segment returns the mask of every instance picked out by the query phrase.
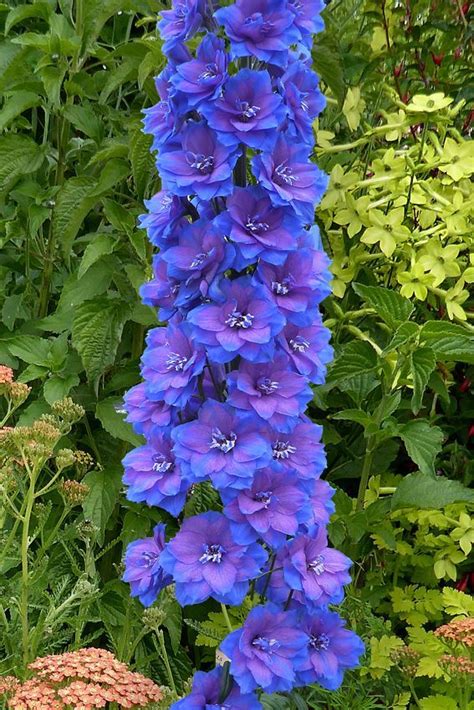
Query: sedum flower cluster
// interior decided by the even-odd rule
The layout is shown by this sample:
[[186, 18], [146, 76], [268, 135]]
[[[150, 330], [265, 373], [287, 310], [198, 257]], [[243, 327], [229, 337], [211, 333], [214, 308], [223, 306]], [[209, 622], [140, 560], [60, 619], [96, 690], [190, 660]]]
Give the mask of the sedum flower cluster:
[[252, 609], [242, 628], [231, 632], [220, 648], [230, 663], [230, 684], [223, 669], [196, 674], [191, 695], [172, 706], [179, 709], [215, 706], [261, 708], [255, 691], [287, 691], [316, 681], [327, 688], [339, 687], [345, 669], [356, 666], [363, 644], [328, 605], [341, 603], [351, 561], [328, 545], [325, 527], [333, 510], [331, 486], [319, 479], [326, 464], [320, 428], [304, 414], [313, 394], [309, 383], [322, 384], [332, 351], [318, 308], [330, 291], [329, 263], [314, 223], [314, 210], [326, 188], [327, 178], [309, 159], [314, 148], [312, 124], [325, 103], [311, 65], [312, 36], [322, 28], [322, 0], [238, 0], [221, 8], [205, 0], [175, 0], [172, 9], [163, 12], [159, 27], [168, 64], [155, 81], [161, 101], [145, 112], [145, 131], [151, 134], [163, 190], [146, 203], [149, 212], [140, 221], [158, 252], [153, 259], [153, 279], [142, 288], [143, 302], [157, 308], [169, 325], [150, 330], [142, 360], [143, 381], [126, 394], [127, 419], [147, 441], [123, 459], [129, 500], [159, 507], [177, 518], [196, 485], [210, 482], [220, 494], [222, 509], [184, 518], [177, 535], [166, 541], [165, 525], [157, 524], [153, 536], [129, 544], [124, 578], [144, 605], [151, 605], [162, 588], [173, 583], [177, 600], [182, 606], [198, 604], [210, 598], [222, 604], [240, 605], [248, 594], [263, 601]]

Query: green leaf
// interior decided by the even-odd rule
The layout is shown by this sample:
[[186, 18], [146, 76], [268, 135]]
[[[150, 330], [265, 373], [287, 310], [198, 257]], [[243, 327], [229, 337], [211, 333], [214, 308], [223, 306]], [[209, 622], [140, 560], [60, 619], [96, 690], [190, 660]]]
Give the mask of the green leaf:
[[60, 312], [65, 310], [70, 311], [70, 309], [105, 292], [109, 286], [116, 267], [114, 259], [101, 259], [88, 268], [85, 274], [79, 279], [77, 273], [73, 273], [66, 280], [63, 286], [59, 302], [58, 311], [54, 316], [59, 316]]
[[84, 105], [66, 105], [63, 110], [63, 114], [72, 125], [78, 130], [99, 143], [101, 142], [103, 135], [103, 123], [92, 106]]
[[120, 491], [122, 484], [122, 472], [121, 468], [107, 468], [102, 471], [93, 471], [87, 474], [84, 478], [84, 483], [89, 486], [89, 492], [83, 503], [83, 507], [84, 517], [98, 527], [99, 531], [99, 543], [103, 544], [106, 526], [109, 519], [118, 501]]
[[129, 176], [130, 170], [128, 163], [119, 159], [113, 159], [106, 163], [100, 175], [98, 183], [94, 190], [90, 194], [97, 197], [107, 192], [118, 183], [125, 179]]
[[344, 74], [342, 60], [337, 48], [337, 45], [333, 38], [326, 34], [324, 36], [320, 35], [315, 43], [312, 54], [314, 68], [321, 78], [329, 87], [341, 107], [344, 100], [345, 92], [345, 87]]
[[148, 537], [151, 533], [151, 521], [149, 517], [137, 512], [129, 510], [125, 513], [121, 535], [124, 551], [129, 543], [140, 538]]
[[398, 429], [398, 433], [406, 447], [409, 456], [422, 472], [428, 474], [434, 473], [434, 466], [435, 458], [441, 450], [444, 437], [443, 431], [438, 427], [432, 426], [425, 420], [413, 420], [402, 426]]
[[18, 176], [27, 174], [30, 175], [40, 167], [44, 159], [44, 152], [42, 148], [35, 143], [32, 139], [16, 134], [8, 134], [0, 137], [0, 190], [4, 191], [16, 180]]
[[180, 645], [182, 632], [182, 610], [177, 601], [169, 597], [168, 596], [161, 606], [166, 615], [163, 623], [169, 634], [172, 648], [174, 653], [176, 653]]
[[86, 248], [77, 272], [78, 279], [81, 279], [91, 266], [102, 257], [112, 253], [117, 244], [117, 238], [109, 234], [94, 234], [91, 241]]
[[413, 382], [413, 394], [411, 402], [412, 410], [414, 414], [418, 414], [422, 404], [424, 392], [429, 381], [430, 377], [436, 366], [436, 358], [433, 350], [428, 347], [423, 347], [415, 350], [411, 355], [411, 371]]
[[7, 342], [9, 351], [13, 355], [30, 364], [38, 365], [42, 366], [49, 367], [50, 363], [50, 358], [51, 342], [47, 339], [29, 335], [20, 335]]
[[405, 476], [399, 484], [392, 498], [392, 510], [409, 507], [428, 509], [439, 509], [451, 504], [459, 502], [474, 502], [474, 491], [463, 486], [460, 482], [441, 477], [435, 477], [426, 473], [417, 472]]
[[132, 173], [136, 191], [139, 198], [143, 199], [154, 168], [154, 160], [151, 151], [152, 137], [146, 134], [145, 135], [139, 127], [130, 133], [129, 156], [132, 168]]
[[423, 710], [458, 710], [458, 705], [454, 699], [446, 696], [447, 695], [436, 695], [434, 696], [430, 696], [423, 698], [419, 701], [419, 707]]
[[65, 182], [57, 194], [55, 206], [53, 212], [53, 230], [66, 258], [69, 258], [73, 243], [84, 220], [97, 201], [97, 197], [90, 196], [98, 183], [92, 177], [81, 176], [71, 178]]
[[357, 409], [346, 409], [338, 412], [332, 415], [332, 419], [336, 420], [340, 420], [351, 421], [361, 425], [365, 429], [369, 426], [374, 423], [373, 418], [367, 413]]
[[264, 710], [291, 710], [291, 706], [290, 699], [286, 697], [276, 694], [263, 694], [260, 699]]
[[0, 112], [0, 131], [2, 131], [18, 116], [28, 109], [40, 104], [40, 99], [39, 95], [30, 91], [24, 91], [20, 90], [13, 93], [6, 99]]
[[13, 294], [5, 298], [2, 308], [2, 323], [6, 326], [8, 330], [12, 331], [16, 320], [19, 316], [22, 310], [22, 304], [24, 296], [24, 292], [19, 294]]
[[68, 395], [71, 389], [79, 384], [79, 377], [73, 373], [64, 377], [58, 375], [54, 375], [46, 380], [43, 387], [44, 398], [50, 405], [57, 401], [62, 399]]
[[134, 446], [139, 446], [144, 444], [144, 438], [134, 433], [131, 425], [124, 420], [125, 412], [123, 411], [123, 400], [120, 398], [112, 397], [102, 400], [97, 404], [95, 413], [105, 430], [113, 437], [128, 442]]
[[461, 326], [443, 321], [429, 321], [422, 326], [420, 340], [434, 350], [436, 357], [443, 360], [450, 359], [459, 362], [465, 362], [470, 364], [474, 364], [474, 336]]
[[375, 370], [378, 364], [377, 355], [375, 351], [369, 343], [360, 341], [354, 341], [345, 346], [342, 352], [336, 359], [330, 368], [327, 380], [329, 382], [337, 384], [342, 381], [353, 377], [357, 375]]
[[407, 321], [413, 311], [413, 307], [412, 303], [393, 290], [377, 286], [370, 286], [354, 283], [352, 285], [353, 290], [370, 305], [387, 324], [390, 328], [395, 329], [402, 322]]
[[51, 12], [51, 6], [46, 2], [36, 2], [33, 4], [29, 4], [21, 5], [10, 10], [5, 20], [4, 36], [6, 36], [12, 27], [22, 22], [26, 19], [35, 17], [47, 20]]
[[81, 357], [89, 381], [96, 383], [107, 367], [113, 364], [124, 326], [130, 315], [131, 311], [130, 304], [121, 300], [102, 297], [92, 301], [86, 301], [78, 306], [75, 312], [72, 331], [73, 344]]
[[397, 329], [388, 345], [385, 348], [383, 352], [384, 355], [398, 349], [400, 346], [405, 344], [414, 338], [418, 333], [420, 329], [416, 323], [410, 321], [401, 324]]

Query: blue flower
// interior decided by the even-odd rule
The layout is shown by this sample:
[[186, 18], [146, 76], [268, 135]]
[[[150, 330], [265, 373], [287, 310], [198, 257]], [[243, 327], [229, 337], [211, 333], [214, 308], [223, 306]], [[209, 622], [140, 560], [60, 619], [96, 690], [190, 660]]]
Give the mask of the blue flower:
[[260, 686], [267, 693], [291, 691], [296, 682], [296, 669], [305, 664], [308, 656], [308, 635], [299, 627], [296, 611], [282, 611], [272, 604], [254, 607], [248, 615], [242, 628], [229, 634], [220, 647], [230, 660], [230, 671], [243, 693], [251, 692]]
[[280, 135], [272, 151], [255, 156], [252, 160], [252, 166], [253, 174], [263, 187], [267, 190], [272, 201], [277, 206], [284, 206], [291, 204], [298, 215], [305, 219], [308, 224], [312, 224], [314, 220], [314, 208], [321, 198], [327, 187], [328, 179], [310, 160], [310, 149], [307, 145], [297, 143], [284, 135]]
[[146, 389], [146, 384], [142, 382], [129, 390], [124, 397], [124, 407], [127, 413], [126, 421], [131, 423], [135, 432], [142, 435], [149, 436], [163, 427], [167, 427], [172, 423], [177, 422], [177, 415], [175, 411], [163, 401], [156, 401], [152, 400], [147, 396]]
[[262, 710], [262, 705], [253, 693], [248, 693], [242, 694], [238, 686], [233, 682], [230, 691], [224, 699], [221, 699], [221, 691], [224, 680], [222, 667], [218, 667], [207, 673], [199, 671], [195, 673], [193, 680], [191, 693], [185, 698], [176, 702], [171, 706], [170, 710], [219, 710], [222, 708], [229, 708], [229, 710]]
[[364, 645], [359, 637], [353, 632], [345, 628], [345, 622], [337, 613], [321, 609], [316, 612], [307, 613], [302, 609], [301, 621], [302, 627], [308, 637], [308, 655], [297, 669], [297, 685], [310, 685], [316, 683], [329, 690], [336, 690], [341, 686], [345, 670], [354, 668], [358, 666], [360, 657], [364, 652]]
[[172, 576], [176, 584], [176, 598], [182, 606], [200, 603], [211, 597], [224, 604], [237, 605], [241, 603], [247, 593], [250, 580], [258, 575], [267, 558], [267, 554], [261, 546], [255, 543], [249, 545], [237, 543], [232, 534], [229, 521], [222, 514], [211, 511], [184, 520], [180, 530], [172, 540], [168, 542], [160, 557], [160, 561], [164, 570]]
[[323, 31], [324, 27], [324, 22], [320, 14], [325, 7], [325, 0], [288, 0], [288, 7], [295, 15], [294, 24], [298, 27], [305, 38]]
[[165, 10], [160, 13], [162, 18], [158, 24], [158, 28], [162, 37], [165, 41], [163, 48], [164, 52], [168, 53], [178, 44], [193, 37], [199, 30], [202, 26], [206, 11], [207, 4], [206, 0], [175, 0], [171, 10]]
[[297, 43], [301, 38], [301, 34], [295, 23], [295, 15], [288, 7], [286, 0], [238, 0], [235, 3], [216, 11], [214, 15], [218, 22], [224, 26], [227, 35], [231, 41], [231, 55], [233, 59], [241, 57], [252, 56], [262, 61], [285, 67], [288, 61], [288, 50], [291, 45]]
[[164, 246], [169, 243], [167, 238], [176, 226], [184, 216], [185, 210], [182, 200], [168, 191], [160, 191], [149, 200], [145, 200], [145, 205], [149, 212], [139, 218], [139, 227], [147, 230], [147, 234], [150, 242], [156, 246]]
[[197, 378], [202, 372], [205, 365], [205, 352], [193, 343], [190, 336], [190, 327], [188, 323], [182, 322], [169, 323], [168, 328], [157, 328], [149, 331], [147, 338], [147, 346], [142, 357], [142, 374], [147, 383], [147, 394], [151, 399], [162, 400], [171, 405], [180, 406], [185, 405], [197, 388]]
[[197, 58], [180, 64], [176, 67], [176, 71], [171, 78], [172, 85], [186, 96], [189, 107], [197, 107], [204, 101], [209, 101], [217, 97], [222, 85], [227, 77], [228, 56], [225, 50], [225, 45], [223, 40], [210, 33], [204, 37], [197, 51]]
[[178, 109], [178, 105], [174, 102], [170, 92], [173, 88], [170, 82], [170, 78], [173, 72], [169, 65], [155, 80], [156, 88], [161, 100], [150, 108], [142, 110], [145, 117], [143, 121], [144, 132], [153, 136], [152, 150], [156, 151], [160, 149], [162, 144], [175, 133], [176, 127], [176, 118]]
[[331, 336], [329, 330], [322, 325], [321, 319], [318, 315], [313, 322], [314, 324], [303, 327], [290, 323], [286, 325], [279, 338], [281, 346], [287, 353], [295, 370], [304, 375], [315, 384], [321, 384], [325, 381], [326, 371], [326, 365], [333, 360], [333, 348], [328, 344]]
[[272, 446], [273, 465], [279, 470], [290, 472], [295, 469], [302, 480], [315, 482], [324, 470], [326, 463], [326, 458], [323, 444], [321, 443], [322, 427], [312, 423], [309, 419], [303, 418], [297, 421], [290, 431], [281, 432], [276, 429], [272, 430], [270, 435]]
[[274, 337], [284, 328], [285, 320], [271, 300], [266, 297], [264, 289], [252, 281], [251, 277], [246, 276], [233, 280], [223, 280], [215, 301], [195, 308], [188, 315], [188, 319], [192, 326], [192, 331], [196, 341], [205, 347], [211, 360], [218, 363], [228, 363], [239, 355], [243, 358], [255, 362], [269, 361], [274, 355]]
[[242, 69], [235, 75], [229, 78], [225, 85], [223, 96], [215, 101], [203, 105], [201, 110], [209, 125], [218, 132], [220, 140], [226, 145], [233, 146], [242, 143], [250, 147], [262, 150], [270, 150], [276, 141], [277, 129], [285, 117], [285, 109], [280, 95], [274, 93], [270, 75], [265, 71], [255, 71], [248, 69]]
[[270, 443], [262, 424], [255, 415], [242, 413], [226, 404], [219, 403], [211, 399], [205, 402], [200, 409], [197, 420], [175, 427], [172, 435], [175, 442], [174, 450], [176, 457], [187, 465], [189, 480], [197, 481], [211, 479], [216, 488], [224, 490], [229, 487], [240, 489], [250, 485], [255, 470], [269, 463], [271, 459]]
[[160, 309], [160, 318], [164, 320], [168, 320], [176, 314], [177, 308], [175, 301], [176, 295], [179, 291], [181, 285], [179, 281], [168, 276], [168, 269], [161, 253], [153, 257], [152, 265], [154, 278], [140, 287], [140, 294], [143, 304]]
[[172, 443], [165, 429], [163, 432], [151, 435], [147, 444], [134, 449], [127, 454], [123, 460], [124, 471], [123, 482], [128, 486], [127, 499], [136, 502], [145, 502], [151, 506], [158, 506], [166, 510], [172, 515], [177, 516], [183, 509], [190, 483], [184, 479], [182, 471], [172, 451]]
[[172, 191], [179, 196], [185, 196], [195, 193], [200, 199], [207, 200], [220, 196], [230, 195], [233, 189], [232, 174], [240, 152], [237, 148], [231, 149], [219, 141], [217, 134], [203, 122], [190, 121], [183, 128], [176, 142], [170, 143], [168, 147], [158, 155], [157, 166], [166, 189]]
[[159, 524], [153, 529], [153, 536], [131, 542], [127, 548], [125, 556], [125, 571], [122, 579], [130, 584], [132, 597], [138, 597], [143, 606], [150, 606], [156, 599], [160, 591], [173, 582], [172, 577], [164, 572], [159, 561], [159, 557], [165, 546], [165, 525]]
[[314, 143], [313, 123], [315, 119], [324, 108], [326, 103], [325, 96], [319, 91], [319, 80], [317, 75], [301, 62], [293, 62], [288, 68], [281, 80], [284, 93], [284, 99], [288, 113], [289, 134], [301, 141], [310, 145]]

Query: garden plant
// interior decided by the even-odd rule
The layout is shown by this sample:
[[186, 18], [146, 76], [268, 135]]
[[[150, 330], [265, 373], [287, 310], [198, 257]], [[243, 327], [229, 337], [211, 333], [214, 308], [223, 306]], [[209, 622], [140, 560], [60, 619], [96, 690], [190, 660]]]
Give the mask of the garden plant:
[[[224, 2], [213, 19], [210, 3], [139, 0], [8, 0], [0, 5], [0, 591], [0, 707], [205, 707], [204, 703], [280, 710], [317, 709], [472, 710], [473, 645], [473, 367], [472, 132], [472, 3], [456, 0], [346, 0], [288, 2]], [[287, 589], [291, 562], [276, 564], [287, 537], [299, 537], [310, 516], [326, 528], [330, 553], [353, 563], [342, 594], [323, 612], [310, 601], [304, 612], [352, 642], [345, 666], [359, 664], [343, 674], [313, 665], [283, 686], [245, 680], [235, 667], [236, 639], [248, 626], [296, 616], [303, 591]], [[307, 410], [299, 431], [316, 457], [289, 474], [285, 458], [265, 460], [265, 421], [238, 387], [237, 378], [279, 363], [285, 374], [306, 380], [298, 406]], [[181, 584], [174, 552], [195, 520], [200, 536], [223, 524], [218, 545], [244, 547], [247, 576], [222, 596], [200, 584]], [[272, 181], [271, 156], [286, 138], [293, 156], [299, 143], [307, 146], [303, 160], [317, 212], [293, 199], [294, 214]], [[236, 341], [214, 328], [220, 314], [207, 310], [258, 293], [258, 304], [276, 301], [258, 327], [262, 342], [246, 340], [253, 328], [240, 328]], [[183, 133], [198, 128], [198, 147], [185, 148], [206, 158], [203, 135], [216, 136], [220, 177], [211, 185], [205, 165], [198, 193], [176, 162]], [[297, 502], [297, 533], [289, 515], [280, 529], [247, 523], [249, 494], [270, 492], [270, 482], [289, 492], [286, 505]], [[316, 289], [305, 292], [309, 324], [282, 306], [283, 266], [293, 257], [301, 287], [309, 270], [319, 274]], [[257, 45], [246, 18], [271, 7], [278, 14], [269, 25], [286, 36], [284, 46]], [[170, 330], [179, 356], [192, 356], [196, 387], [186, 389], [181, 370], [158, 371]], [[260, 200], [259, 211], [271, 203], [263, 220], [279, 238], [268, 242], [240, 218]], [[154, 577], [131, 578], [143, 551], [157, 553], [164, 546], [163, 565]], [[201, 444], [231, 423], [227, 450], [208, 457]], [[290, 345], [304, 328], [313, 357], [296, 356]], [[174, 222], [159, 223], [163, 191], [169, 191]], [[300, 265], [311, 249], [318, 257], [306, 273]], [[312, 228], [290, 257], [302, 224]], [[249, 120], [235, 123], [236, 98]], [[193, 345], [187, 354], [178, 335], [183, 330]], [[274, 514], [262, 498], [260, 522]], [[247, 441], [245, 456], [237, 462], [237, 443]], [[259, 491], [248, 486], [254, 468]], [[218, 465], [231, 454], [233, 468]]]

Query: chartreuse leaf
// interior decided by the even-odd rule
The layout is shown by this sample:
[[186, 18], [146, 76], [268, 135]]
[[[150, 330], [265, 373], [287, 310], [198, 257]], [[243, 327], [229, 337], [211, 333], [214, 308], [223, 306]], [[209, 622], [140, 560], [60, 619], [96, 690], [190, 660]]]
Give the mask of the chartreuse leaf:
[[364, 299], [393, 330], [401, 323], [408, 320], [413, 310], [413, 305], [408, 299], [404, 298], [396, 291], [378, 286], [369, 286], [357, 283], [351, 284], [355, 292]]
[[389, 343], [385, 348], [383, 352], [384, 355], [398, 349], [401, 346], [412, 340], [419, 333], [419, 327], [415, 322], [408, 321], [403, 323], [398, 327]]
[[474, 597], [447, 586], [443, 588], [442, 593], [443, 603], [446, 613], [452, 616], [466, 616], [470, 617], [474, 616]]
[[428, 474], [434, 473], [434, 464], [437, 454], [441, 451], [442, 443], [444, 436], [442, 430], [438, 427], [430, 425], [428, 421], [424, 420], [413, 420], [401, 426], [398, 430], [398, 434], [403, 441], [410, 457], [423, 473]]
[[392, 498], [392, 510], [409, 507], [427, 509], [439, 509], [451, 504], [459, 502], [474, 502], [474, 491], [467, 488], [459, 482], [445, 478], [436, 477], [420, 471], [406, 476], [400, 482]]
[[429, 381], [430, 377], [436, 366], [436, 359], [434, 351], [429, 347], [422, 347], [415, 350], [411, 355], [411, 371], [413, 382], [413, 394], [411, 402], [412, 410], [417, 415], [422, 405], [424, 392]]
[[429, 346], [434, 350], [436, 357], [446, 360], [447, 359], [474, 364], [474, 336], [462, 326], [442, 321], [428, 321], [421, 329], [420, 338], [421, 342]]
[[83, 507], [84, 517], [95, 525], [99, 530], [99, 543], [103, 544], [104, 536], [107, 523], [111, 515], [118, 500], [122, 482], [122, 471], [120, 467], [114, 468], [110, 467], [100, 471], [93, 471], [87, 474], [84, 479], [84, 483], [89, 487], [89, 492], [83, 503]]
[[81, 357], [89, 381], [96, 383], [101, 374], [114, 362], [117, 349], [125, 323], [131, 314], [130, 304], [121, 300], [102, 297], [92, 301], [86, 301], [78, 306], [74, 315], [72, 334], [73, 344]]
[[452, 698], [450, 698], [445, 695], [435, 695], [422, 698], [419, 702], [419, 707], [423, 710], [458, 710], [459, 707], [456, 701]]

